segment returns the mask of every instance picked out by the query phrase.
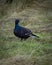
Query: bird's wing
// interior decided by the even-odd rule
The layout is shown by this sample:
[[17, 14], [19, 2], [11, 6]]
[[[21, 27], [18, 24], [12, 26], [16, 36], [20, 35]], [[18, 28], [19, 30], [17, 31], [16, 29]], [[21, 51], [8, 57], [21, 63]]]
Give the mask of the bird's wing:
[[20, 26], [18, 30], [16, 31], [20, 33], [17, 33], [22, 36], [26, 36], [24, 35], [29, 36], [30, 36], [31, 32], [32, 34], [31, 30], [28, 29], [21, 26]]
[[32, 34], [31, 30], [30, 30], [26, 28], [24, 28], [23, 33], [24, 31], [24, 35], [29, 36], [30, 36], [31, 32]]
[[29, 35], [29, 33], [25, 33], [25, 35]]

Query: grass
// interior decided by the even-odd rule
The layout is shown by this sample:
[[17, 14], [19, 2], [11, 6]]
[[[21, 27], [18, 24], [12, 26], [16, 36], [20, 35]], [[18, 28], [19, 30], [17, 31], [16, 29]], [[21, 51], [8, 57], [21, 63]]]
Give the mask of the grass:
[[[13, 34], [14, 23], [10, 21], [10, 22], [7, 20], [7, 21], [1, 23], [0, 21], [1, 25], [0, 25], [0, 34], [2, 34], [0, 35], [0, 63], [1, 65], [7, 65], [7, 63], [11, 63], [9, 65], [14, 65], [13, 61], [16, 63], [21, 63], [21, 65], [23, 65], [23, 63], [25, 63], [25, 65], [27, 64], [27, 65], [52, 65], [52, 33], [49, 30], [48, 28], [46, 28], [46, 25], [51, 23], [50, 22], [48, 22], [48, 19], [46, 18], [44, 19], [44, 16], [43, 17], [42, 16], [39, 17], [40, 14], [36, 14], [36, 16], [34, 16], [35, 14], [34, 15], [32, 15], [32, 20], [31, 20], [31, 17], [29, 17], [30, 18], [30, 22], [29, 19], [28, 20], [27, 19], [22, 21], [29, 21], [29, 22], [28, 22], [25, 24], [25, 23], [21, 23], [21, 25], [27, 26], [30, 29], [34, 32], [34, 34], [37, 34], [40, 37], [40, 39], [35, 39], [34, 38], [32, 39], [32, 38], [30, 38], [26, 40], [21, 41], [21, 40], [14, 36], [14, 34]], [[29, 15], [28, 13], [25, 12], [26, 13], [26, 16]], [[22, 14], [23, 14], [24, 11], [21, 14], [20, 16], [22, 15], [23, 16]], [[16, 58], [18, 59], [18, 61], [16, 61]], [[15, 56], [17, 56], [15, 59], [14, 58]], [[18, 57], [20, 58], [20, 62], [19, 60]], [[21, 59], [24, 59], [22, 62]], [[42, 21], [42, 22], [38, 22], [38, 21]], [[30, 25], [29, 26], [27, 26], [30, 23]], [[34, 22], [34, 20], [37, 22]], [[46, 21], [46, 22], [43, 22], [43, 21]], [[27, 57], [24, 59], [24, 57]], [[12, 61], [11, 61], [11, 58], [12, 58]], [[18, 65], [18, 64], [15, 64], [15, 65]], [[21, 58], [21, 56], [23, 57]], [[4, 60], [6, 61], [4, 62]], [[6, 64], [5, 62], [7, 62]], [[28, 12], [31, 13], [31, 12]], [[43, 32], [42, 29], [43, 29]], [[5, 59], [3, 60], [3, 59]], [[28, 64], [28, 63], [30, 63]], [[36, 12], [37, 13], [37, 12]], [[33, 14], [33, 13], [32, 13]], [[25, 16], [25, 15], [24, 15]], [[34, 16], [34, 17], [33, 17]], [[42, 18], [41, 17], [42, 17]], [[34, 19], [33, 19], [34, 18]], [[36, 25], [35, 25], [36, 24]], [[34, 26], [35, 25], [35, 26]], [[45, 30], [44, 30], [45, 29]], [[9, 58], [9, 59], [8, 59]], [[14, 60], [13, 59], [14, 59]], [[9, 61], [8, 61], [9, 60]], [[19, 61], [19, 62], [18, 61]], [[24, 61], [24, 62], [23, 62]], [[23, 62], [23, 63], [22, 63]], [[2, 64], [1, 63], [2, 63]], [[13, 64], [12, 64], [13, 63]]]
[[[40, 39], [34, 39], [30, 38], [26, 40], [21, 41], [21, 40], [15, 37], [12, 32], [10, 33], [11, 30], [6, 30], [4, 29], [0, 31], [1, 36], [0, 37], [0, 59], [6, 58], [5, 59], [16, 56], [17, 55], [22, 55], [23, 56], [24, 55], [31, 59], [32, 64], [34, 64], [34, 62], [35, 62], [40, 65], [43, 64], [44, 65], [45, 65], [49, 62], [48, 61], [51, 62], [49, 61], [52, 60], [51, 58], [48, 58], [51, 57], [52, 57], [51, 54], [52, 56], [52, 42], [51, 37], [52, 33], [43, 32], [37, 33], [35, 34], [39, 35]], [[46, 59], [50, 59], [51, 60], [46, 61], [48, 60]], [[7, 23], [9, 24], [8, 21]], [[13, 26], [13, 25], [12, 24], [12, 26]], [[4, 28], [5, 28], [5, 27], [4, 26]], [[36, 59], [36, 60], [35, 61], [35, 59]], [[37, 60], [38, 60], [38, 61], [37, 62]], [[43, 60], [44, 60], [44, 61], [43, 62]], [[50, 64], [51, 63], [49, 63], [49, 64]], [[48, 56], [48, 57], [47, 57], [47, 56]], [[40, 64], [40, 63], [41, 63], [41, 64]]]
[[[38, 35], [43, 37], [41, 37], [41, 40], [35, 39], [30, 38], [25, 41], [19, 41], [21, 40], [14, 37], [9, 37], [9, 36], [6, 38], [7, 37], [3, 38], [5, 37], [1, 38], [4, 40], [0, 41], [1, 42], [0, 45], [0, 60], [4, 58], [6, 59], [12, 57], [16, 56], [17, 55], [18, 56], [19, 54], [19, 58], [21, 54], [23, 57], [23, 55], [27, 56], [27, 61], [29, 57], [29, 59], [30, 61], [28, 61], [33, 63], [31, 64], [35, 64], [35, 63], [39, 65], [47, 65], [51, 64], [52, 57], [51, 59], [52, 55], [52, 42], [49, 42], [52, 40], [50, 39], [51, 40], [47, 39], [46, 41], [45, 37], [48, 37], [44, 32], [44, 34], [42, 33], [40, 34]], [[49, 35], [50, 35], [50, 34], [49, 33]], [[47, 36], [45, 36], [45, 35], [46, 35]], [[32, 60], [30, 60], [30, 59], [31, 59]]]

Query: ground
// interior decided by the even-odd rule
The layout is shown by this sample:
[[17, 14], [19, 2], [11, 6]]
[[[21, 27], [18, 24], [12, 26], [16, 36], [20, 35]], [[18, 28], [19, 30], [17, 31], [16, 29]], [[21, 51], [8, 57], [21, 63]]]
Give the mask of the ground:
[[[50, 21], [52, 21], [51, 17], [52, 19], [52, 14], [51, 16], [52, 12], [50, 15], [50, 12], [43, 10], [45, 11], [41, 10], [41, 11], [38, 9], [39, 10], [35, 9], [37, 10], [34, 9], [28, 8], [24, 10], [23, 11], [18, 13], [16, 12], [15, 12], [12, 14], [3, 18], [0, 22], [1, 26], [0, 24], [0, 35], [1, 33], [0, 38], [0, 65], [52, 65], [52, 22]], [[14, 25], [15, 22], [13, 21], [14, 19], [12, 18], [17, 18], [21, 19], [20, 22], [21, 20], [20, 25], [21, 25], [25, 27], [30, 29], [31, 31], [32, 29], [32, 32], [40, 37], [39, 39], [31, 38], [31, 37], [26, 40], [21, 41], [19, 38], [15, 37], [13, 33]]]

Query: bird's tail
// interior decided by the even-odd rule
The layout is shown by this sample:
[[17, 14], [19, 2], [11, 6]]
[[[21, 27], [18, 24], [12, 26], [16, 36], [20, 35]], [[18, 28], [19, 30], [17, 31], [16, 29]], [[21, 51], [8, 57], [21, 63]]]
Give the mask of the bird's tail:
[[32, 37], [38, 38], [40, 37], [34, 34], [32, 34]]

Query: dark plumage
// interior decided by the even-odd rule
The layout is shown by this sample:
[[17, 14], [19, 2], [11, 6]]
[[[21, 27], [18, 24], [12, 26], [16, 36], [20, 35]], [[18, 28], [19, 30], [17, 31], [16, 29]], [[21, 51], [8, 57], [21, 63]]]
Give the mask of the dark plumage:
[[15, 22], [14, 35], [20, 38], [22, 39], [20, 40], [25, 39], [26, 39], [32, 36], [34, 36], [38, 38], [40, 38], [38, 36], [33, 34], [34, 33], [30, 32], [32, 31], [19, 25], [19, 20], [17, 19], [16, 18]]

